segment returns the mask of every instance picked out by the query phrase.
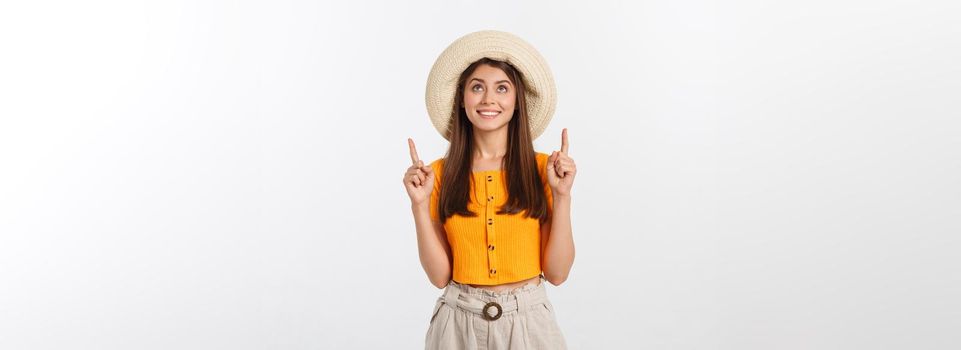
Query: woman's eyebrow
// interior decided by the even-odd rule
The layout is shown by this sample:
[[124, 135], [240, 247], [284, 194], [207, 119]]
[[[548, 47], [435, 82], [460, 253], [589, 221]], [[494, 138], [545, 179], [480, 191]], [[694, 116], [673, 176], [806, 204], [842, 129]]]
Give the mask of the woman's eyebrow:
[[[510, 84], [510, 81], [508, 80], [502, 80], [495, 82], [495, 84], [502, 83], [506, 83]], [[477, 80], [483, 83], [485, 81], [479, 78], [473, 78], [470, 80]]]

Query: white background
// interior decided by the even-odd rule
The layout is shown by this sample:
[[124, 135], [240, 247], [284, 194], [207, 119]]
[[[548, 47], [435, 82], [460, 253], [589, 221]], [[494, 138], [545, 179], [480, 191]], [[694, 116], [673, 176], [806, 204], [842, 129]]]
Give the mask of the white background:
[[451, 41], [473, 30], [496, 29], [514, 32], [538, 48], [554, 70], [560, 100], [553, 121], [534, 146], [545, 154], [559, 148], [561, 128], [570, 128], [570, 154], [578, 166], [571, 214], [577, 255], [569, 280], [547, 289], [571, 349], [958, 349], [961, 345], [961, 98], [961, 3], [954, 1], [814, 1], [650, 1], [542, 3], [452, 1], [363, 3], [194, 1], [8, 1], [0, 7], [0, 349], [421, 349], [433, 304], [441, 292], [429, 283], [419, 263], [410, 203], [400, 179], [410, 162], [405, 139], [413, 137], [424, 160], [440, 158], [448, 145], [429, 123], [424, 104], [425, 79], [435, 58]]

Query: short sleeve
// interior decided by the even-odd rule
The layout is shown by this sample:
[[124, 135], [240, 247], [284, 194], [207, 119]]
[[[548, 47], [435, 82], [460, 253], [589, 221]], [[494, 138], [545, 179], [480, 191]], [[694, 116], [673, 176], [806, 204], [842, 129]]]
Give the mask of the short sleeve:
[[548, 184], [546, 179], [543, 179], [545, 196], [547, 202], [548, 212], [548, 218], [552, 217], [553, 211], [553, 197], [551, 189], [549, 184]]
[[438, 159], [431, 163], [430, 165], [434, 172], [434, 184], [433, 189], [431, 193], [430, 200], [430, 216], [433, 221], [440, 222], [439, 213], [439, 201], [440, 183], [442, 167], [442, 159]]
[[541, 153], [537, 153], [537, 159], [539, 168], [538, 172], [541, 178], [542, 186], [543, 184], [545, 198], [547, 202], [548, 210], [548, 217], [552, 217], [553, 209], [553, 197], [551, 189], [547, 179], [547, 161], [549, 157], [547, 154]]

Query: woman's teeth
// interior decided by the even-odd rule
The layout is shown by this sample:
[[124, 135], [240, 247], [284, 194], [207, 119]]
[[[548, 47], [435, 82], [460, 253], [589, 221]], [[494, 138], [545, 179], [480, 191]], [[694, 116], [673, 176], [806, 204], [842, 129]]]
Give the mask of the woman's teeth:
[[480, 113], [482, 117], [491, 118], [495, 117], [501, 113], [499, 112], [488, 111], [484, 111], [482, 112], [478, 112]]

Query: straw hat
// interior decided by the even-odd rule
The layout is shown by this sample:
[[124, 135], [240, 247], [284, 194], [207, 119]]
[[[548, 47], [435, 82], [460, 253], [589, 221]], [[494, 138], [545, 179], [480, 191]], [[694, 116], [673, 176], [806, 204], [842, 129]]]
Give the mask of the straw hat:
[[531, 45], [515, 35], [502, 31], [486, 30], [471, 33], [461, 37], [450, 44], [440, 55], [435, 62], [429, 74], [426, 91], [426, 105], [430, 119], [436, 129], [444, 138], [449, 140], [448, 131], [450, 127], [458, 78], [470, 64], [484, 57], [506, 62], [520, 71], [527, 89], [525, 94], [532, 140], [543, 133], [552, 117], [556, 106], [556, 91], [552, 73], [544, 58]]

